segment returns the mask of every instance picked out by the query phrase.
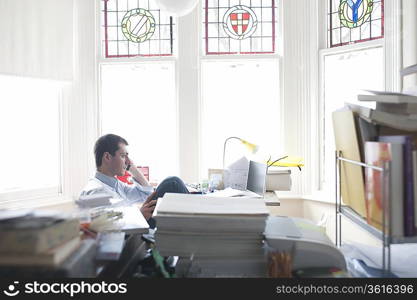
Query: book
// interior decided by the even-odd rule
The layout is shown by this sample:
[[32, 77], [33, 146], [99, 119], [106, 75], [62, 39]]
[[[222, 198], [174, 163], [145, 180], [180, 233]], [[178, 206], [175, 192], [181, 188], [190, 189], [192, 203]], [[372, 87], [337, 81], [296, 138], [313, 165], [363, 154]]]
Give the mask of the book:
[[[362, 161], [360, 151], [360, 146], [359, 139], [355, 123], [355, 118], [353, 112], [350, 110], [345, 110], [341, 111], [336, 111], [332, 113], [336, 149], [341, 152], [343, 157], [349, 159], [357, 161]], [[343, 202], [354, 210], [363, 217], [366, 216], [365, 193], [364, 176], [362, 168], [358, 166], [343, 162], [341, 162], [341, 193]]]
[[79, 236], [73, 239], [55, 247], [44, 252], [35, 254], [27, 254], [5, 253], [0, 253], [0, 266], [41, 266], [58, 266], [75, 251], [79, 247], [81, 242]]
[[291, 180], [291, 170], [287, 169], [279, 170], [281, 169], [275, 169], [269, 168], [267, 172], [266, 181], [266, 190], [268, 191], [283, 190], [287, 191], [291, 190], [292, 181]]
[[96, 242], [92, 239], [83, 239], [78, 249], [74, 251], [69, 257], [65, 259], [63, 263], [57, 266], [41, 266], [19, 265], [1, 266], [0, 271], [0, 276], [12, 278], [26, 278], [30, 279], [37, 278], [37, 279], [44, 278], [93, 278], [97, 276], [96, 272], [97, 268], [95, 259], [96, 253]]
[[416, 231], [417, 229], [417, 150], [413, 150], [412, 153], [413, 172], [413, 177], [414, 195], [414, 220], [415, 224], [414, 225]]
[[405, 223], [404, 232], [405, 236], [414, 236], [414, 198], [413, 175], [412, 152], [413, 152], [414, 144], [411, 136], [405, 135], [401, 135], [399, 136], [380, 136], [379, 141], [383, 142], [400, 144], [403, 145], [403, 167], [404, 189], [404, 213]]
[[401, 114], [406, 115], [413, 114], [417, 114], [417, 103], [401, 103], [397, 104], [391, 103], [376, 103], [376, 110], [379, 111], [396, 114]]
[[95, 194], [84, 195], [80, 195], [79, 199], [75, 202], [82, 208], [92, 208], [104, 206], [109, 206], [116, 203], [116, 200], [111, 198], [114, 196], [104, 193], [93, 193]]
[[367, 141], [377, 141], [378, 135], [378, 129], [377, 125], [374, 124], [355, 114], [354, 116], [355, 118], [355, 123], [357, 128], [359, 141], [360, 155], [363, 161], [364, 157], [364, 146]]
[[366, 142], [365, 147], [365, 163], [375, 166], [382, 167], [384, 162], [391, 162], [390, 174], [390, 183], [382, 182], [382, 172], [368, 168], [365, 169], [366, 187], [366, 193], [367, 223], [382, 231], [383, 219], [383, 207], [382, 188], [389, 183], [389, 205], [386, 212], [391, 214], [391, 232], [393, 237], [400, 237], [404, 236], [404, 200], [403, 177], [403, 145], [393, 143], [371, 142]]
[[62, 219], [54, 217], [37, 217], [32, 215], [28, 215], [23, 217], [0, 221], [0, 253], [10, 252], [11, 253], [34, 254], [43, 252], [47, 250], [70, 240], [78, 236], [79, 234], [79, 220], [74, 218]]
[[381, 103], [393, 103], [397, 104], [406, 103], [417, 103], [417, 96], [399, 93], [391, 93], [387, 94], [367, 95], [362, 94], [358, 95], [358, 100], [361, 101], [373, 101]]
[[401, 130], [410, 131], [417, 131], [417, 115], [413, 114], [414, 115], [400, 115], [376, 110], [366, 107], [349, 103], [346, 104], [351, 110], [370, 122], [374, 122], [381, 125], [385, 125], [392, 128]]

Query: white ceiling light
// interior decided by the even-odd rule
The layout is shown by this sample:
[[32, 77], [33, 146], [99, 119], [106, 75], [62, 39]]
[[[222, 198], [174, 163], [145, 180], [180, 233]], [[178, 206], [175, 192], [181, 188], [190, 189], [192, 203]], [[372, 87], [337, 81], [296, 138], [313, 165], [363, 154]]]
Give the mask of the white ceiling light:
[[198, 3], [198, 0], [155, 0], [157, 5], [161, 10], [178, 17], [183, 16], [188, 14], [195, 8]]

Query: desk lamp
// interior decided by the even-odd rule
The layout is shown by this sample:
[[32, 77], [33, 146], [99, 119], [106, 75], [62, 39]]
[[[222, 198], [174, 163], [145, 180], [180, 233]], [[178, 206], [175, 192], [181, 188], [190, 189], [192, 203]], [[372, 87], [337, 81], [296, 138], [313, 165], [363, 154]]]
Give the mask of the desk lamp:
[[225, 157], [227, 142], [232, 139], [236, 139], [238, 140], [252, 152], [253, 154], [257, 152], [259, 148], [260, 147], [247, 141], [238, 137], [229, 137], [225, 140], [224, 144], [223, 157], [223, 170], [225, 167]]

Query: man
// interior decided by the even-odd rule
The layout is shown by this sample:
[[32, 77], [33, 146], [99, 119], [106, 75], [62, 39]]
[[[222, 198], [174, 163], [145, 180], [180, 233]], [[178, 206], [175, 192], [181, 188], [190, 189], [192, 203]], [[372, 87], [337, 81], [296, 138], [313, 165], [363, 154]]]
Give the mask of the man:
[[[157, 189], [154, 192], [152, 187], [142, 173], [135, 165], [133, 161], [129, 156], [127, 150], [128, 142], [121, 137], [113, 134], [108, 134], [99, 138], [96, 143], [94, 149], [97, 171], [94, 178], [90, 179], [83, 191], [82, 190], [81, 196], [99, 193], [104, 193], [109, 194], [116, 198], [121, 198], [125, 204], [130, 204], [138, 202], [144, 202], [140, 210], [152, 228], [155, 224], [151, 217], [155, 207], [158, 198], [162, 197], [166, 192], [177, 193], [188, 193], [186, 186], [180, 178], [176, 177], [169, 177], [160, 183]], [[115, 176], [124, 176], [126, 169], [130, 172], [134, 180], [134, 185], [129, 185], [118, 180]]]

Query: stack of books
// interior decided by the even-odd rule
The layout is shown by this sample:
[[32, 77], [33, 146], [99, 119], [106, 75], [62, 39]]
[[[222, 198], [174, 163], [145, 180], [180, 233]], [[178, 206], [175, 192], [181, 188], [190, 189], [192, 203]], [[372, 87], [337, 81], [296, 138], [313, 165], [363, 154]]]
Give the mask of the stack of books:
[[14, 266], [18, 267], [27, 266], [57, 267], [75, 251], [78, 249], [81, 243], [79, 235], [79, 219], [58, 217], [55, 213], [36, 211], [26, 211], [21, 213], [17, 212], [3, 211], [0, 214], [0, 267], [9, 267]]
[[177, 194], [166, 194], [163, 198], [159, 199], [155, 210], [154, 217], [157, 222], [157, 230], [155, 235], [157, 248], [162, 256], [179, 256], [186, 259], [190, 259], [194, 269], [199, 268], [200, 273], [193, 276], [213, 277], [222, 276], [243, 277], [266, 276], [266, 264], [262, 247], [263, 233], [268, 212], [263, 199], [231, 197], [232, 198], [211, 197], [203, 195]]
[[[382, 167], [386, 162], [390, 162], [390, 172], [389, 193], [388, 197], [390, 201], [388, 209], [391, 215], [391, 222], [392, 236], [398, 238], [415, 236], [417, 225], [417, 110], [417, 96], [399, 93], [371, 91], [371, 95], [358, 95], [358, 101], [373, 101], [377, 104], [375, 109], [360, 105], [348, 104], [344, 108], [333, 113], [333, 123], [337, 150], [341, 151], [343, 157], [376, 166]], [[342, 163], [342, 169], [341, 188], [343, 201], [367, 220], [368, 224], [382, 230], [383, 202], [381, 191], [384, 184], [380, 172], [368, 168], [362, 169], [356, 166]]]

